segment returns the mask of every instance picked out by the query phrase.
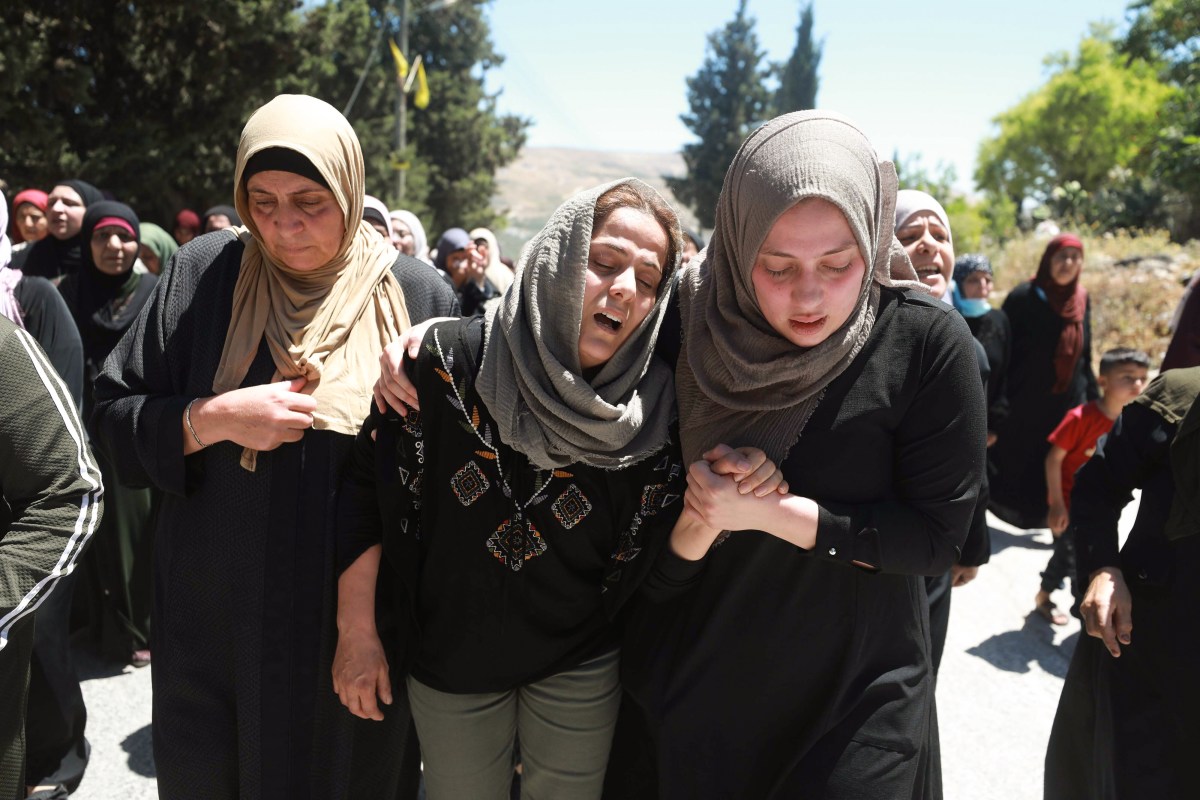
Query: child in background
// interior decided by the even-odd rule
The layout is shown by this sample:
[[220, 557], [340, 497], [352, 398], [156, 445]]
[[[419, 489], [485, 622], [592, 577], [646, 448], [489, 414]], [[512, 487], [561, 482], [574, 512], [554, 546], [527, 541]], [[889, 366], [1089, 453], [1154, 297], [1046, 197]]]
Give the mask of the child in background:
[[1063, 586], [1063, 578], [1072, 575], [1072, 591], [1078, 601], [1082, 588], [1075, 585], [1073, 536], [1066, 531], [1070, 522], [1069, 501], [1075, 473], [1094, 453], [1098, 439], [1107, 433], [1125, 405], [1140, 395], [1148, 379], [1149, 357], [1142, 351], [1126, 348], [1117, 348], [1105, 352], [1101, 358], [1098, 383], [1102, 397], [1071, 409], [1048, 438], [1051, 447], [1045, 461], [1049, 509], [1046, 522], [1054, 537], [1054, 551], [1042, 576], [1041, 586], [1035, 598], [1036, 611], [1054, 625], [1065, 625], [1069, 619], [1050, 599], [1051, 592]]

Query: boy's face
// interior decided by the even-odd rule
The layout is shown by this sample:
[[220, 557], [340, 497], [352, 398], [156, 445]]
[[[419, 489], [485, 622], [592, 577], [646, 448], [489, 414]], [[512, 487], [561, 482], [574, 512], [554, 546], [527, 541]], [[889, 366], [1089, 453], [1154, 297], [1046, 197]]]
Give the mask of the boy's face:
[[1134, 364], [1118, 364], [1104, 374], [1097, 377], [1099, 387], [1104, 397], [1117, 402], [1123, 406], [1141, 394], [1148, 380], [1148, 372], [1147, 368]]

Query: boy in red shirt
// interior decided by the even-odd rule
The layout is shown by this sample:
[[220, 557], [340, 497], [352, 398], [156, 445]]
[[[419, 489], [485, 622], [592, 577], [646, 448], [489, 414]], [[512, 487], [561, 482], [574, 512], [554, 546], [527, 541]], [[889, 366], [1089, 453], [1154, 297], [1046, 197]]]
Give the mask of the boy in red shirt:
[[[1074, 541], [1069, 531], [1069, 500], [1075, 473], [1094, 453], [1099, 438], [1107, 433], [1124, 406], [1140, 394], [1148, 380], [1149, 358], [1143, 351], [1126, 348], [1105, 351], [1101, 358], [1098, 380], [1101, 398], [1070, 409], [1048, 439], [1051, 445], [1045, 464], [1049, 508], [1047, 523], [1054, 537], [1054, 551], [1042, 577], [1041, 586], [1035, 598], [1036, 611], [1054, 625], [1065, 625], [1069, 619], [1050, 599], [1051, 592], [1062, 587], [1064, 578], [1074, 573]], [[1082, 587], [1076, 587], [1072, 578], [1072, 590], [1078, 604]]]

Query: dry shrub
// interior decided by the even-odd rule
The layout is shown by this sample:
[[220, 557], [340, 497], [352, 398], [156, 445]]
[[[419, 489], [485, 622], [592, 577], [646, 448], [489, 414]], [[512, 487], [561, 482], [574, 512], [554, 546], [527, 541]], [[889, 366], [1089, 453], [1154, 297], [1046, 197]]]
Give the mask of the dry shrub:
[[[1147, 351], [1155, 367], [1161, 362], [1170, 339], [1168, 323], [1183, 293], [1182, 280], [1200, 266], [1200, 242], [1194, 241], [1182, 246], [1170, 242], [1166, 231], [1132, 232], [1122, 230], [1100, 235], [1081, 233], [1085, 255], [1083, 282], [1091, 297], [1091, 320], [1094, 366], [1098, 364], [1100, 353], [1115, 347], [1132, 347]], [[1010, 241], [997, 251], [989, 252], [996, 275], [996, 290], [991, 302], [999, 307], [1008, 291], [1034, 275], [1048, 239], [1030, 234]]]

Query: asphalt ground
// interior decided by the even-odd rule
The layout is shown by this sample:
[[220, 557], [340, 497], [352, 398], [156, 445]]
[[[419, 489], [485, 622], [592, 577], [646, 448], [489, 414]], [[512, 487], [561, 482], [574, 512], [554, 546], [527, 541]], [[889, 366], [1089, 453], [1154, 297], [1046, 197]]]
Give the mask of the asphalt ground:
[[[1048, 531], [1021, 532], [989, 516], [992, 527], [992, 558], [972, 584], [954, 590], [948, 638], [939, 681], [938, 700], [943, 758], [944, 797], [948, 800], [1031, 800], [1041, 797], [1044, 753], [1063, 680], [1081, 628], [1074, 618], [1064, 627], [1053, 627], [1033, 611], [1033, 599], [1039, 585], [1039, 574], [1050, 557], [1052, 540]], [[139, 800], [157, 797], [151, 741], [151, 666], [140, 669], [106, 666], [84, 652], [79, 652], [79, 669], [89, 714], [87, 734], [92, 746], [91, 763], [75, 800]], [[1062, 609], [1070, 605], [1069, 591], [1056, 592], [1053, 599]], [[1128, 530], [1135, 503], [1127, 511], [1122, 528]]]

